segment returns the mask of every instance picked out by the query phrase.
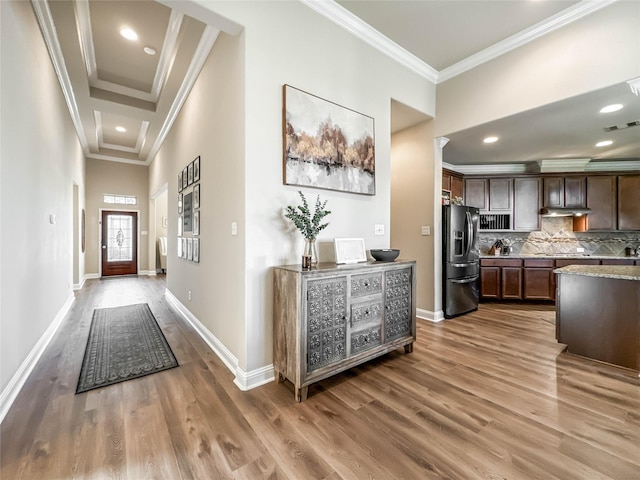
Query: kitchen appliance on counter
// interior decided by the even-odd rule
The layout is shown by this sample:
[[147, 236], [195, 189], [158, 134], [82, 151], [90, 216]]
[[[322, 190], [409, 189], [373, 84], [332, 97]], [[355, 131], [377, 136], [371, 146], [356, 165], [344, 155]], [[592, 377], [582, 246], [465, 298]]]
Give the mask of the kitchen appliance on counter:
[[477, 309], [479, 296], [479, 258], [478, 235], [479, 209], [475, 207], [452, 205], [444, 205], [442, 219], [443, 225], [443, 308], [445, 318], [451, 318]]

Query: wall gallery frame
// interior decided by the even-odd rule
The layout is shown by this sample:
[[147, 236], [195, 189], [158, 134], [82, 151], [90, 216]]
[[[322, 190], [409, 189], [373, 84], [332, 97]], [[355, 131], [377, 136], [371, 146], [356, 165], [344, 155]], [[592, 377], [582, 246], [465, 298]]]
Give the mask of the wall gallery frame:
[[375, 162], [374, 119], [368, 116], [285, 84], [283, 88], [284, 116], [283, 120], [284, 160], [283, 170], [284, 184], [319, 188], [368, 195], [375, 195]]
[[193, 208], [195, 209], [199, 209], [200, 207], [200, 184], [196, 184], [193, 189]]
[[193, 260], [195, 263], [199, 263], [200, 257], [200, 239], [194, 237], [193, 242]]
[[193, 175], [193, 179], [194, 183], [199, 181], [200, 179], [200, 156], [198, 156], [193, 162], [193, 171], [194, 171]]
[[200, 211], [195, 211], [193, 214], [193, 225], [192, 234], [195, 236], [200, 234]]

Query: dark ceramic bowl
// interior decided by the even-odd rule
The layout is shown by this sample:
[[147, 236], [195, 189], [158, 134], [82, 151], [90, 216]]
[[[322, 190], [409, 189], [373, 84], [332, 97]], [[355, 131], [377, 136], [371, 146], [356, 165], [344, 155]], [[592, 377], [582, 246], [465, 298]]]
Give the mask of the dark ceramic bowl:
[[394, 261], [398, 256], [400, 251], [397, 249], [371, 249], [370, 252], [372, 257], [377, 261], [385, 261], [383, 262]]

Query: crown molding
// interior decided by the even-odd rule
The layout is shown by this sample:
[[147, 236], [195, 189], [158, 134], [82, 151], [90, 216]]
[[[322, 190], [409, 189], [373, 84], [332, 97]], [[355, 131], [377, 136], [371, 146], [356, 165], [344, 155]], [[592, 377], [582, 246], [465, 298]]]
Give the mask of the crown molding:
[[438, 72], [438, 71], [385, 36], [333, 0], [298, 0], [302, 3], [340, 26], [376, 49], [428, 80], [436, 84], [441, 83], [502, 55], [510, 51], [609, 5], [619, 0], [585, 0], [557, 14], [463, 60]]
[[143, 164], [148, 165], [152, 162], [169, 132], [190, 92], [197, 79], [200, 72], [221, 30], [207, 26], [204, 31], [183, 82], [180, 87], [156, 139], [147, 156], [147, 161]]
[[559, 158], [555, 159], [544, 159], [535, 161], [530, 163], [533, 170], [541, 173], [554, 172], [584, 172], [591, 159], [589, 158], [570, 158], [566, 159]]
[[333, 0], [300, 0], [300, 2], [332, 21], [369, 45], [433, 83], [437, 83], [438, 77], [438, 72], [433, 68], [408, 51], [379, 32]]
[[166, 78], [175, 60], [177, 51], [176, 46], [180, 30], [184, 17], [182, 13], [172, 9], [158, 63], [151, 92], [156, 102], [159, 97]]
[[438, 83], [443, 82], [487, 62], [569, 24], [579, 19], [611, 4], [619, 0], [583, 0], [583, 1], [562, 11], [555, 15], [524, 30], [455, 64], [442, 70], [438, 74]]
[[55, 71], [57, 76], [73, 123], [81, 146], [85, 155], [89, 154], [89, 147], [88, 143], [79, 112], [72, 84], [68, 74], [61, 47], [57, 37], [57, 33], [50, 9], [47, 1], [32, 0], [32, 4], [47, 48]]
[[444, 164], [443, 162], [443, 167], [463, 174], [464, 175], [471, 175], [510, 174], [515, 174], [528, 173], [529, 171], [526, 164], [504, 164], [482, 165], [458, 165]]
[[640, 160], [621, 160], [617, 161], [603, 161], [591, 162], [585, 167], [585, 171], [593, 172], [598, 171], [635, 171], [640, 172]]

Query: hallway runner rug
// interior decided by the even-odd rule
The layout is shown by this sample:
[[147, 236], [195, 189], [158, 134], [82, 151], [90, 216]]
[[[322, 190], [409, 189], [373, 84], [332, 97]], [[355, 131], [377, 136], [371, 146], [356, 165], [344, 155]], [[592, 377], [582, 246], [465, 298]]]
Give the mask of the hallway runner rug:
[[83, 362], [77, 387], [75, 394], [177, 367], [178, 363], [170, 347], [148, 305], [144, 303], [120, 307], [94, 309], [93, 316]]

